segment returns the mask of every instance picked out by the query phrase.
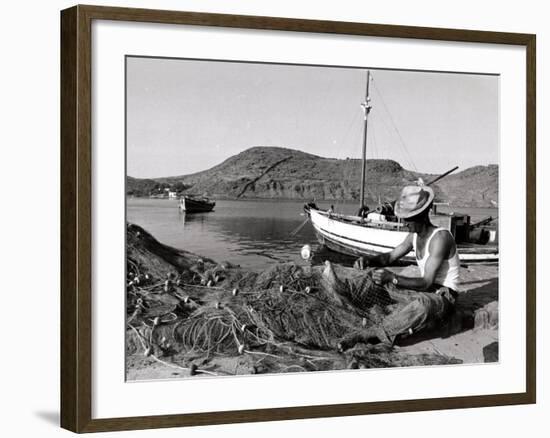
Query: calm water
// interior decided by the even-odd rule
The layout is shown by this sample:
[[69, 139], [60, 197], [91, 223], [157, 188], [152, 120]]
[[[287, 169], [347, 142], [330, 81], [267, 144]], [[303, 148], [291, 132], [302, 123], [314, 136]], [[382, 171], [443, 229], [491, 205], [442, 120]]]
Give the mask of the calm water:
[[[216, 206], [213, 212], [186, 215], [180, 212], [176, 200], [129, 198], [127, 202], [127, 220], [143, 227], [162, 243], [189, 251], [219, 261], [228, 261], [249, 268], [260, 269], [276, 261], [300, 261], [300, 248], [307, 243], [311, 244], [315, 252], [325, 258], [334, 258], [333, 254], [319, 248], [311, 224], [306, 224], [297, 235], [291, 236], [292, 231], [301, 225], [306, 218], [302, 215], [304, 201], [250, 201], [224, 200], [216, 201]], [[497, 210], [490, 208], [481, 209], [457, 209], [457, 211], [470, 213], [474, 222], [490, 215], [497, 216]], [[344, 213], [355, 213], [358, 207], [354, 204], [333, 203], [336, 211]], [[329, 208], [330, 202], [318, 204], [321, 208]]]

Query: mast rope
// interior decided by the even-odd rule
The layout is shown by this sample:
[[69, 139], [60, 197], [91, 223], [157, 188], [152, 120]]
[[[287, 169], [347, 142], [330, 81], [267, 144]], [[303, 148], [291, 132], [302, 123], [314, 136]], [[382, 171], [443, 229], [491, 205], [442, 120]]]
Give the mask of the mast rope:
[[[344, 149], [348, 139], [350, 132], [354, 129], [352, 129], [355, 125], [358, 119], [360, 112], [355, 110], [355, 114], [343, 135], [341, 144], [343, 149]], [[350, 163], [354, 160], [350, 159], [345, 162], [343, 167], [342, 184], [344, 184], [347, 180], [348, 186], [351, 178], [350, 173]], [[336, 199], [336, 205], [342, 204], [346, 199]]]
[[375, 126], [374, 122], [371, 126], [372, 136], [373, 150], [374, 154], [373, 154], [375, 159], [378, 159], [379, 157], [377, 143], [375, 131]]
[[400, 132], [396, 125], [390, 112], [377, 85], [375, 79], [372, 80], [374, 87], [375, 91], [376, 91], [384, 109], [388, 116], [391, 124], [398, 137], [399, 141], [398, 143], [402, 148], [406, 155], [406, 159], [408, 159], [410, 164], [413, 168], [415, 172], [418, 172], [413, 160], [407, 148]]

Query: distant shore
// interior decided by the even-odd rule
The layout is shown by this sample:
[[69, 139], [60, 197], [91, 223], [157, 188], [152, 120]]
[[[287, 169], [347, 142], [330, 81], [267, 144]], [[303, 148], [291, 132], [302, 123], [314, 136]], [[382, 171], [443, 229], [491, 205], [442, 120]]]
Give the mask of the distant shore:
[[[126, 193], [143, 196], [167, 193], [191, 193], [200, 194], [209, 193], [214, 199], [272, 199], [308, 201], [315, 198], [319, 202], [359, 202], [362, 170], [361, 159], [332, 159], [308, 154], [298, 150], [278, 147], [253, 147], [231, 157], [210, 169], [188, 175], [170, 176], [151, 179], [126, 176]], [[437, 201], [449, 202], [455, 206], [489, 207], [493, 201], [498, 201], [499, 165], [480, 165], [464, 169], [459, 169], [432, 184]], [[386, 159], [368, 159], [365, 186], [369, 205], [377, 205], [379, 198], [382, 202], [396, 199], [403, 185], [413, 184], [420, 179], [427, 183], [435, 179], [436, 175], [406, 169], [397, 161]]]
[[[276, 198], [250, 197], [250, 196], [238, 198], [222, 195], [218, 196], [207, 196], [214, 201], [235, 201], [258, 202], [291, 202], [299, 204], [303, 204], [308, 202], [312, 202], [314, 200], [305, 198], [301, 199], [280, 197]], [[315, 199], [314, 202], [321, 204], [341, 204], [353, 206], [354, 205], [359, 205], [359, 200], [337, 199]], [[447, 207], [453, 210], [466, 208], [469, 209], [491, 209], [498, 210], [498, 207], [490, 205], [485, 206], [469, 205], [453, 205]], [[179, 198], [158, 197], [144, 196], [126, 195], [126, 199], [143, 199], [171, 201], [178, 201]], [[366, 200], [366, 204], [372, 206], [377, 205], [377, 200]]]

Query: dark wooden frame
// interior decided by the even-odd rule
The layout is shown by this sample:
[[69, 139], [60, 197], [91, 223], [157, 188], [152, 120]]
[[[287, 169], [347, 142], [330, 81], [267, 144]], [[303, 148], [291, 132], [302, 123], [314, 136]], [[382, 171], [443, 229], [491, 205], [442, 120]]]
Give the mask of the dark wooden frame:
[[[74, 432], [89, 432], [296, 419], [478, 407], [536, 403], [536, 157], [535, 144], [536, 78], [535, 73], [536, 35], [510, 33], [310, 20], [264, 17], [89, 6], [76, 6], [61, 12], [61, 426]], [[526, 340], [526, 392], [522, 393], [377, 402], [187, 414], [98, 419], [92, 419], [92, 391], [91, 238], [91, 179], [92, 175], [91, 136], [91, 20], [112, 20], [306, 32], [501, 44], [525, 46], [527, 55], [526, 120], [527, 185], [526, 296], [527, 301]]]

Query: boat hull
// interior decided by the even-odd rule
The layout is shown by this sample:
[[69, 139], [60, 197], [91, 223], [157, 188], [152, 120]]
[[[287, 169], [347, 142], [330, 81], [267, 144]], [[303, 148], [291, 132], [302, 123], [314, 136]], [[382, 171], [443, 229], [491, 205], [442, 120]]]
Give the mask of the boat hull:
[[212, 211], [215, 206], [215, 202], [211, 201], [207, 201], [199, 200], [187, 197], [185, 197], [180, 204], [180, 209], [186, 213], [199, 213], [208, 212]]
[[[307, 211], [319, 242], [330, 250], [356, 257], [363, 256], [373, 256], [390, 251], [401, 243], [406, 237], [408, 232], [401, 229], [384, 229], [376, 225], [372, 226], [344, 221], [339, 218], [313, 208], [308, 208]], [[499, 261], [498, 246], [494, 245], [472, 245], [457, 245], [460, 260], [465, 263], [494, 262]], [[412, 250], [402, 260], [406, 262], [415, 262], [415, 254]]]

